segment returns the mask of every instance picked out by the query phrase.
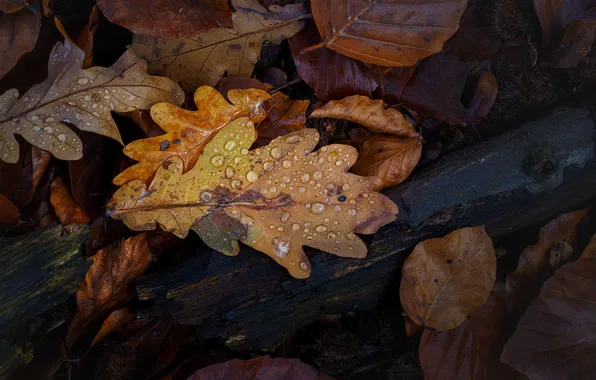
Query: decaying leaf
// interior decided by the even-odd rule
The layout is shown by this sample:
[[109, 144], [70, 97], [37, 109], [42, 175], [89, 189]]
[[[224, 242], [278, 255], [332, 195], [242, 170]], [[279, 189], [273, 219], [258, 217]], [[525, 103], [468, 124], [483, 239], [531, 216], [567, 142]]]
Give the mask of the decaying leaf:
[[228, 28], [232, 28], [231, 13], [227, 0], [201, 0], [200, 2], [191, 0], [123, 0], [119, 1], [105, 0], [99, 0], [98, 4], [103, 14], [113, 23], [124, 26], [135, 33], [152, 37], [168, 39], [184, 37], [193, 37], [198, 34], [219, 26]]
[[137, 314], [128, 308], [124, 308], [113, 311], [104, 321], [100, 329], [95, 336], [89, 348], [89, 350], [94, 346], [101, 341], [107, 336], [114, 331], [122, 327], [136, 318]]
[[77, 311], [69, 326], [68, 340], [70, 347], [86, 329], [106, 317], [108, 313], [122, 304], [135, 292], [131, 286], [132, 282], [145, 272], [151, 261], [146, 236], [144, 233], [119, 242], [97, 252], [92, 258], [93, 262], [88, 271], [80, 288], [76, 293], [77, 305]]
[[2, 55], [0, 58], [0, 79], [16, 65], [22, 55], [33, 50], [37, 41], [41, 27], [41, 10], [37, 1], [29, 5], [30, 9], [19, 9], [28, 4], [23, 2], [17, 2], [13, 3], [3, 0], [0, 8], [10, 10], [5, 13], [0, 13], [0, 51]]
[[302, 379], [317, 380], [333, 380], [333, 378], [303, 363], [299, 359], [283, 358], [272, 358], [268, 356], [263, 356], [253, 359], [244, 361], [236, 359], [203, 368], [196, 371], [188, 380], [229, 379], [257, 379], [280, 380], [298, 380]]
[[354, 233], [374, 233], [383, 225], [394, 220], [398, 208], [386, 197], [373, 191], [380, 180], [374, 177], [361, 177], [346, 172], [356, 160], [358, 154], [354, 148], [341, 145], [328, 145], [311, 154], [319, 139], [316, 130], [306, 128], [275, 139], [268, 146], [248, 151], [256, 137], [253, 122], [244, 117], [230, 122], [207, 144], [193, 169], [183, 174], [183, 161], [175, 155], [163, 162], [150, 186], [139, 180], [130, 182], [117, 191], [108, 206], [114, 216], [122, 219], [132, 230], [152, 230], [159, 224], [163, 229], [184, 238], [192, 227], [211, 248], [229, 255], [235, 255], [239, 252], [238, 240], [267, 254], [287, 269], [295, 277], [304, 278], [309, 276], [311, 268], [301, 246], [306, 245], [341, 256], [352, 257], [365, 257], [367, 250], [366, 246]]
[[19, 221], [19, 211], [17, 207], [7, 198], [2, 194], [0, 194], [0, 227], [9, 226], [15, 224]]
[[93, 56], [93, 44], [94, 36], [97, 30], [99, 17], [99, 11], [96, 4], [91, 11], [88, 22], [78, 36], [77, 38], [71, 39], [58, 17], [54, 17], [54, 22], [58, 30], [62, 35], [66, 39], [73, 45], [77, 46], [84, 52], [85, 56], [83, 63], [83, 69], [86, 69], [92, 66]]
[[16, 12], [22, 9], [26, 6], [28, 5], [29, 1], [21, 0], [0, 0], [0, 12], [7, 14]]
[[38, 148], [30, 146], [27, 146], [21, 150], [19, 160], [17, 164], [11, 164], [0, 161], [0, 193], [4, 194], [7, 198], [19, 208], [28, 204], [33, 198], [36, 188], [46, 169], [51, 158], [50, 154]]
[[574, 244], [577, 226], [587, 216], [588, 208], [560, 215], [541, 228], [539, 235], [539, 241], [535, 244], [527, 247], [522, 253], [519, 259], [517, 269], [508, 275], [506, 283], [507, 295], [507, 307], [516, 320], [521, 316], [527, 306], [539, 293], [544, 282], [551, 277], [554, 271], [570, 259], [574, 251]]
[[56, 214], [59, 218], [62, 224], [66, 227], [73, 224], [86, 224], [90, 222], [90, 219], [74, 198], [69, 190], [65, 185], [60, 177], [56, 177], [52, 182], [50, 186], [51, 195], [50, 196], [50, 201]]
[[415, 168], [421, 156], [422, 150], [422, 141], [417, 137], [400, 137], [383, 134], [377, 134], [364, 142], [356, 163], [352, 168], [352, 172], [359, 175], [368, 176], [374, 175], [382, 179], [382, 183], [377, 190], [384, 188], [395, 186], [405, 180]]
[[10, 89], [0, 96], [0, 159], [7, 162], [17, 162], [19, 147], [14, 135], [18, 134], [32, 144], [50, 152], [59, 159], [74, 160], [79, 159], [82, 154], [81, 142], [74, 132], [64, 124], [72, 124], [83, 130], [100, 134], [121, 142], [120, 134], [110, 112], [127, 112], [137, 109], [149, 109], [153, 104], [163, 101], [181, 104], [184, 98], [182, 91], [177, 84], [168, 78], [149, 76], [146, 72], [146, 64], [134, 55], [131, 49], [124, 53], [114, 65], [108, 68], [98, 67], [81, 70], [85, 54], [66, 40], [64, 43], [57, 43], [51, 53], [48, 68], [49, 73], [46, 81], [33, 87], [22, 97], [18, 100], [18, 90]]
[[496, 283], [485, 304], [480, 307], [455, 329], [437, 332], [438, 331], [425, 330], [420, 343], [419, 356], [425, 380], [454, 380], [465, 379], [492, 380], [515, 379], [514, 371], [506, 365], [500, 362], [500, 355], [507, 338], [511, 332], [507, 323], [506, 316], [504, 283]]
[[164, 161], [173, 156], [180, 158], [183, 163], [183, 172], [190, 170], [195, 164], [205, 145], [214, 135], [219, 130], [232, 120], [244, 116], [250, 116], [253, 121], [261, 121], [265, 116], [262, 103], [271, 97], [263, 90], [232, 90], [228, 92], [228, 98], [232, 104], [228, 103], [221, 94], [211, 87], [202, 86], [195, 92], [194, 101], [198, 108], [197, 111], [184, 110], [172, 104], [162, 103], [154, 105], [151, 109], [151, 117], [167, 134], [135, 141], [127, 145], [124, 149], [124, 154], [140, 162], [120, 173], [112, 182], [120, 186], [130, 181], [140, 179], [149, 184], [157, 169]]
[[385, 66], [413, 66], [421, 59], [441, 51], [443, 44], [458, 30], [460, 18], [466, 8], [467, 0], [454, 0], [442, 2], [393, 0], [380, 3], [373, 0], [340, 1], [312, 0], [311, 5], [314, 18], [323, 41], [319, 46], [325, 46], [344, 55], [369, 63]]
[[387, 107], [382, 100], [374, 100], [365, 96], [355, 95], [336, 101], [330, 101], [324, 106], [312, 112], [311, 117], [320, 118], [326, 117], [331, 118], [346, 119], [364, 126], [373, 132], [378, 133], [386, 133], [399, 136], [408, 136], [417, 137], [418, 133], [414, 129], [413, 125], [397, 110]]
[[594, 356], [596, 352], [596, 263], [593, 254], [596, 244], [594, 237], [578, 261], [567, 264], [556, 270], [554, 276], [544, 283], [538, 297], [531, 302], [512, 336], [506, 345], [500, 360], [526, 375], [531, 379], [585, 379], [592, 378], [594, 373]]
[[425, 327], [439, 331], [455, 328], [479, 307], [485, 303], [494, 285], [496, 273], [496, 259], [492, 243], [484, 228], [480, 226], [459, 229], [442, 238], [426, 240], [416, 246], [412, 253], [404, 263], [400, 288], [400, 299], [406, 313], [413, 321]]
[[149, 71], [154, 74], [164, 75], [181, 83], [185, 91], [193, 91], [201, 85], [215, 86], [225, 73], [232, 76], [250, 76], [259, 57], [262, 45], [266, 41], [279, 44], [282, 40], [291, 36], [301, 30], [304, 24], [301, 20], [306, 17], [303, 4], [294, 4], [283, 7], [273, 7], [270, 13], [255, 0], [230, 0], [236, 11], [232, 16], [234, 29], [216, 28], [195, 37], [164, 40], [138, 35], [133, 36], [132, 49], [149, 63]]

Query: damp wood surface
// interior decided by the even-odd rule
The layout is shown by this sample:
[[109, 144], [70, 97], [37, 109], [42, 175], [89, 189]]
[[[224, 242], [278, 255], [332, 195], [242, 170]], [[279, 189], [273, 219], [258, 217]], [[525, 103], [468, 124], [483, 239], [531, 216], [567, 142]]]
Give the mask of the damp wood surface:
[[456, 152], [418, 170], [402, 184], [383, 192], [400, 206], [398, 220], [382, 229], [373, 237], [366, 259], [346, 259], [305, 248], [312, 264], [312, 275], [306, 279], [293, 279], [266, 256], [244, 245], [237, 257], [231, 257], [203, 248], [191, 259], [181, 265], [148, 275], [137, 281], [137, 292], [152, 313], [170, 315], [176, 322], [195, 326], [201, 336], [217, 339], [229, 346], [240, 349], [266, 349], [274, 347], [279, 338], [327, 314], [374, 307], [381, 298], [413, 246], [426, 239], [442, 236], [455, 229], [467, 226], [484, 225], [493, 240], [527, 227], [543, 223], [561, 213], [588, 206], [596, 197], [596, 170], [594, 138], [594, 121], [588, 108], [561, 108], [498, 137]]

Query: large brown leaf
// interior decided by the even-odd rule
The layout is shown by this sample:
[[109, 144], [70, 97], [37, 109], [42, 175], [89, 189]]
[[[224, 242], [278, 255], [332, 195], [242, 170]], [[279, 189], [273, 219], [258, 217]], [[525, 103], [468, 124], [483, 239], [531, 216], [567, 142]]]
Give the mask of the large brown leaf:
[[60, 177], [55, 178], [50, 185], [51, 196], [50, 194], [50, 201], [54, 208], [55, 213], [59, 218], [62, 224], [66, 227], [72, 224], [85, 224], [90, 222], [90, 219], [74, 198], [69, 190], [65, 185]]
[[14, 164], [5, 163], [0, 161], [0, 193], [4, 194], [10, 201], [20, 208], [28, 204], [32, 199], [38, 184], [42, 177], [46, 169], [51, 158], [50, 154], [38, 148], [30, 146], [26, 146], [21, 150], [18, 162]]
[[227, 0], [203, 0], [199, 2], [191, 0], [121, 0], [117, 1], [107, 0], [99, 0], [98, 4], [102, 12], [110, 22], [124, 26], [135, 33], [152, 37], [168, 39], [186, 37], [193, 37], [198, 34], [219, 26], [227, 28], [232, 27], [231, 12]]
[[193, 91], [201, 85], [215, 86], [225, 73], [232, 76], [251, 76], [255, 65], [259, 59], [261, 48], [265, 41], [278, 43], [300, 31], [304, 24], [301, 20], [306, 17], [303, 4], [288, 5], [282, 8], [276, 6], [270, 13], [255, 0], [231, 0], [232, 5], [237, 9], [232, 15], [233, 29], [215, 28], [201, 34], [177, 39], [159, 39], [138, 35], [133, 36], [132, 49], [149, 63], [149, 71], [154, 74], [164, 75], [181, 83], [185, 91]]
[[314, 18], [323, 41], [319, 46], [325, 46], [342, 54], [368, 63], [386, 66], [413, 66], [421, 59], [441, 51], [443, 45], [459, 28], [459, 20], [467, 5], [467, 0], [452, 0], [444, 2], [391, 0], [380, 3], [373, 0], [340, 1], [320, 0], [312, 0], [311, 5]]
[[333, 378], [303, 363], [299, 359], [285, 358], [272, 358], [268, 356], [263, 356], [253, 359], [244, 361], [244, 360], [235, 359], [200, 369], [187, 379], [190, 380], [231, 379], [302, 380], [333, 380]]
[[0, 59], [0, 79], [16, 65], [22, 55], [33, 50], [37, 41], [41, 27], [41, 10], [39, 6], [39, 2], [36, 1], [30, 5], [31, 9], [21, 9], [13, 13], [0, 13], [0, 52], [2, 52]]
[[145, 272], [151, 261], [151, 257], [148, 248], [146, 234], [143, 233], [112, 245], [96, 253], [92, 258], [93, 262], [88, 271], [85, 278], [76, 294], [77, 304], [77, 311], [69, 326], [68, 340], [70, 347], [82, 334], [87, 333], [86, 329], [105, 318], [111, 311], [124, 303], [134, 292], [132, 282]]
[[100, 134], [121, 142], [120, 134], [110, 112], [129, 112], [136, 109], [149, 109], [153, 104], [163, 101], [181, 104], [184, 98], [183, 93], [179, 86], [168, 78], [149, 76], [146, 72], [146, 64], [130, 50], [126, 51], [113, 66], [108, 68], [98, 67], [82, 70], [84, 52], [66, 40], [64, 43], [57, 43], [52, 51], [48, 65], [49, 74], [45, 81], [33, 87], [19, 99], [17, 89], [10, 89], [0, 96], [0, 159], [7, 162], [17, 162], [19, 148], [14, 135], [18, 134], [32, 144], [50, 152], [57, 158], [69, 160], [79, 159], [82, 154], [82, 145], [80, 140], [72, 130], [64, 124], [72, 124], [83, 130]]
[[528, 307], [513, 335], [507, 343], [501, 356], [501, 360], [532, 379], [552, 380], [563, 380], [590, 379], [594, 377], [596, 348], [596, 261], [594, 257], [594, 251], [596, 244], [596, 237], [593, 237], [581, 258], [556, 270], [554, 275], [543, 286], [538, 297]]
[[438, 331], [425, 330], [421, 338], [419, 354], [425, 380], [498, 380], [511, 379], [515, 377], [513, 370], [500, 362], [500, 355], [507, 338], [511, 332], [506, 317], [504, 283], [496, 283], [485, 304], [480, 307], [455, 329], [437, 332]]
[[428, 328], [440, 331], [451, 329], [456, 327], [465, 321], [466, 317], [486, 302], [495, 281], [496, 271], [496, 259], [491, 239], [482, 226], [459, 229], [442, 238], [430, 239], [418, 244], [403, 266], [400, 290], [400, 299], [406, 313], [413, 321]]
[[522, 253], [519, 259], [517, 269], [508, 275], [506, 283], [507, 295], [507, 305], [510, 312], [516, 320], [520, 318], [528, 304], [539, 294], [542, 284], [551, 277], [554, 271], [571, 258], [574, 252], [574, 247], [577, 226], [587, 215], [589, 209], [585, 209], [560, 215], [541, 228], [539, 235], [539, 241], [535, 244], [527, 247]]
[[398, 209], [390, 199], [373, 191], [381, 181], [374, 177], [362, 177], [346, 172], [357, 159], [357, 150], [346, 145], [329, 145], [311, 153], [320, 138], [314, 129], [306, 128], [273, 140], [268, 146], [248, 151], [256, 138], [254, 124], [245, 117], [230, 122], [206, 145], [194, 168], [183, 175], [183, 161], [174, 155], [162, 164], [150, 186], [139, 180], [130, 182], [118, 190], [108, 206], [114, 216], [120, 218], [131, 228], [137, 230], [152, 230], [159, 224], [163, 229], [184, 238], [192, 227], [211, 248], [229, 255], [238, 254], [240, 241], [267, 254], [287, 269], [294, 277], [303, 278], [310, 276], [311, 266], [301, 246], [308, 246], [341, 256], [362, 258], [366, 255], [367, 247], [354, 233], [370, 234], [377, 231], [381, 226], [394, 220]]

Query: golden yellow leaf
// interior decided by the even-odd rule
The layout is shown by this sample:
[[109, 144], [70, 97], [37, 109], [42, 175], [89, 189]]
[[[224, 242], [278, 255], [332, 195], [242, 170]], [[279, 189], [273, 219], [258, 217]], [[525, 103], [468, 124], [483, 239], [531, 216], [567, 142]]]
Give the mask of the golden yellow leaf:
[[80, 49], [67, 41], [57, 43], [51, 53], [48, 65], [48, 79], [32, 88], [19, 100], [17, 89], [10, 89], [0, 96], [0, 159], [14, 164], [18, 159], [18, 143], [13, 135], [18, 134], [35, 146], [48, 151], [59, 159], [76, 160], [82, 158], [82, 144], [76, 134], [64, 124], [73, 124], [79, 129], [107, 136], [121, 142], [120, 134], [114, 121], [111, 116], [111, 111], [124, 113], [139, 109], [149, 109], [153, 104], [164, 101], [180, 104], [184, 101], [184, 94], [178, 85], [168, 78], [149, 76], [146, 71], [146, 63], [140, 59], [130, 50], [124, 53], [113, 66], [108, 68], [98, 67], [82, 70], [84, 54]]
[[183, 161], [183, 172], [187, 171], [194, 166], [204, 146], [216, 132], [232, 120], [242, 116], [249, 116], [254, 122], [263, 120], [266, 114], [262, 107], [263, 102], [271, 97], [265, 91], [253, 89], [245, 90], [232, 90], [228, 92], [228, 98], [233, 104], [228, 103], [221, 94], [211, 87], [202, 86], [195, 92], [194, 101], [198, 108], [197, 112], [183, 109], [172, 104], [162, 103], [154, 105], [151, 109], [151, 117], [167, 134], [135, 141], [127, 145], [124, 149], [124, 154], [140, 162], [120, 173], [112, 182], [120, 187], [129, 181], [140, 179], [149, 184], [158, 167], [169, 157], [176, 155]]
[[420, 158], [422, 150], [422, 143], [418, 137], [400, 137], [383, 134], [377, 134], [366, 141], [363, 145], [356, 163], [351, 171], [359, 175], [374, 175], [382, 179], [382, 183], [377, 191], [383, 188], [395, 186], [405, 180], [413, 170], [417, 164]]
[[496, 259], [492, 243], [484, 228], [480, 226], [459, 229], [442, 238], [426, 240], [418, 244], [403, 266], [400, 290], [400, 300], [408, 317], [422, 326], [440, 331], [455, 328], [479, 307], [485, 303], [493, 287], [496, 276]]
[[226, 72], [230, 76], [250, 76], [259, 57], [262, 45], [266, 41], [278, 44], [284, 39], [292, 36], [301, 30], [304, 25], [302, 19], [306, 18], [304, 4], [293, 4], [282, 7], [272, 5], [269, 12], [255, 0], [231, 0], [232, 4], [236, 10], [232, 15], [233, 29], [216, 28], [192, 38], [158, 39], [141, 35], [134, 35], [131, 47], [137, 54], [149, 62], [149, 71], [153, 74], [163, 75], [180, 82], [186, 91], [192, 91], [201, 85], [214, 86]]
[[394, 220], [398, 211], [396, 205], [388, 198], [373, 191], [380, 180], [374, 177], [362, 177], [346, 172], [357, 159], [357, 151], [352, 147], [341, 145], [328, 145], [313, 153], [319, 137], [315, 129], [303, 129], [274, 139], [269, 145], [249, 151], [256, 137], [254, 123], [244, 116], [229, 123], [207, 144], [194, 167], [183, 175], [183, 160], [174, 155], [162, 163], [149, 187], [141, 180], [129, 182], [115, 193], [108, 207], [113, 216], [121, 219], [133, 230], [152, 230], [159, 224], [163, 229], [184, 238], [192, 227], [210, 247], [232, 256], [238, 253], [240, 241], [265, 253], [282, 265], [296, 278], [309, 277], [311, 268], [302, 246], [308, 246], [345, 257], [365, 257], [368, 248], [354, 233], [373, 234], [383, 225]]
[[345, 119], [362, 125], [376, 133], [385, 133], [400, 136], [408, 136], [417, 137], [418, 135], [413, 126], [399, 111], [388, 107], [382, 100], [373, 100], [368, 97], [359, 95], [353, 95], [340, 100], [334, 100], [329, 102], [324, 106], [313, 111], [310, 117], [319, 118], [328, 118]]

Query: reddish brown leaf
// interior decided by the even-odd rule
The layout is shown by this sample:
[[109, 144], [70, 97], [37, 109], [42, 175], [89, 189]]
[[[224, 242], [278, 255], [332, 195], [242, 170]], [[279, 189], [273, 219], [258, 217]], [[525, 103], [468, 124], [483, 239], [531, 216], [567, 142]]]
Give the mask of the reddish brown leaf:
[[53, 180], [50, 186], [51, 195], [50, 196], [50, 201], [56, 214], [59, 218], [61, 222], [65, 227], [74, 224], [85, 224], [90, 222], [89, 218], [71, 194], [68, 188], [64, 184], [60, 176]]
[[204, 368], [200, 369], [193, 374], [188, 380], [235, 379], [256, 379], [279, 380], [300, 380], [304, 379], [315, 380], [333, 380], [333, 378], [303, 363], [299, 359], [277, 358], [272, 358], [268, 356], [264, 356], [245, 361], [236, 359]]
[[467, 5], [467, 0], [443, 2], [394, 0], [381, 3], [371, 0], [337, 0], [332, 2], [327, 0], [312, 0], [311, 5], [314, 18], [320, 34], [325, 40], [317, 46], [325, 46], [341, 54], [372, 64], [387, 66], [413, 66], [421, 59], [441, 51], [443, 44], [459, 29], [459, 20]]
[[19, 211], [17, 207], [7, 198], [2, 194], [0, 194], [0, 227], [9, 226], [15, 224], [19, 221]]
[[522, 253], [519, 260], [517, 269], [508, 276], [506, 283], [508, 309], [516, 321], [520, 317], [531, 300], [537, 296], [543, 283], [552, 275], [554, 270], [564, 263], [569, 260], [574, 251], [573, 247], [576, 235], [577, 226], [589, 212], [585, 209], [560, 215], [541, 228], [539, 240], [536, 244], [527, 247]]
[[135, 33], [157, 38], [167, 39], [184, 37], [191, 38], [216, 27], [232, 28], [231, 11], [226, 0], [203, 0], [199, 3], [191, 0], [124, 0], [120, 1], [104, 0], [98, 0], [98, 6], [107, 19], [116, 24], [124, 26]]
[[136, 318], [137, 314], [128, 308], [124, 308], [117, 310], [113, 311], [104, 321], [100, 329], [95, 336], [89, 348], [89, 350], [96, 344], [103, 340], [107, 336], [114, 331], [122, 327]]
[[91, 11], [88, 22], [79, 35], [75, 38], [71, 38], [66, 31], [62, 23], [58, 17], [54, 17], [54, 21], [57, 28], [64, 38], [69, 40], [72, 44], [77, 46], [86, 54], [83, 63], [83, 69], [86, 69], [92, 66], [93, 54], [93, 41], [95, 33], [99, 24], [98, 23], [99, 12], [96, 4]]
[[514, 371], [506, 365], [502, 364], [499, 359], [503, 347], [510, 332], [506, 320], [506, 315], [504, 291], [504, 284], [497, 283], [485, 304], [478, 309], [460, 325], [454, 329], [438, 332], [426, 330], [421, 338], [419, 356], [425, 380], [462, 380], [466, 379], [487, 380], [491, 379], [498, 380], [515, 378]]
[[556, 270], [554, 276], [545, 282], [538, 297], [531, 302], [512, 336], [506, 345], [501, 356], [501, 360], [532, 379], [557, 380], [567, 379], [571, 380], [594, 378], [594, 357], [596, 353], [596, 275], [596, 261], [593, 256], [596, 243], [596, 239], [593, 239], [581, 258]]
[[0, 13], [0, 52], [2, 52], [0, 59], [0, 79], [16, 65], [22, 55], [33, 50], [37, 41], [41, 27], [41, 10], [39, 6], [39, 2], [34, 2], [27, 7], [19, 10], [13, 13]]
[[151, 261], [145, 232], [136, 236], [114, 244], [107, 248], [101, 250], [92, 258], [93, 262], [87, 273], [83, 282], [76, 295], [78, 307], [75, 315], [69, 326], [68, 345], [71, 346], [87, 328], [106, 317], [109, 312], [120, 306], [134, 293], [134, 289], [131, 285], [134, 280], [144, 273]]

